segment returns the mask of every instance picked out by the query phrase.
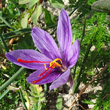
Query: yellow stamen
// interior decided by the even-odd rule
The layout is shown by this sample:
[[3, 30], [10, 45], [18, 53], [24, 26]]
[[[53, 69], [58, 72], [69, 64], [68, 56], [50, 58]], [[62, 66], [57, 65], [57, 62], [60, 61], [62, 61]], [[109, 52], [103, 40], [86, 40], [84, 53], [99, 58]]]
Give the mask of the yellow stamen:
[[46, 64], [44, 64], [45, 69], [47, 70]]
[[60, 61], [62, 64], [62, 60], [59, 58], [57, 58], [53, 61], [52, 62]]
[[[50, 67], [54, 64], [55, 64], [54, 69], [57, 65], [57, 67], [61, 67], [62, 61], [60, 58], [56, 58], [56, 59], [51, 62], [50, 61], [50, 66], [48, 67]], [[46, 64], [44, 64], [45, 69], [47, 70]], [[60, 61], [61, 64], [60, 64], [56, 61]]]

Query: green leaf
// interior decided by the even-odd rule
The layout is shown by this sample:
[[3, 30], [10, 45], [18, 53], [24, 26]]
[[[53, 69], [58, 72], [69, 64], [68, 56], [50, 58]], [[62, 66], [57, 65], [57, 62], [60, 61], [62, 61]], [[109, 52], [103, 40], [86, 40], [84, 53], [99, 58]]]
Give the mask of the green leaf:
[[19, 4], [26, 4], [32, 1], [33, 0], [19, 0]]
[[28, 7], [30, 8], [35, 4], [40, 1], [38, 0], [31, 0], [33, 1], [29, 2]]
[[91, 9], [98, 12], [108, 12], [109, 14], [110, 10], [110, 0], [99, 0], [95, 2], [91, 5]]
[[15, 30], [5, 34], [3, 34], [4, 38], [7, 39], [11, 37], [12, 36], [14, 36], [23, 34], [30, 33], [31, 29], [32, 28], [24, 28], [26, 29]]
[[40, 103], [41, 102], [45, 101], [45, 97], [40, 97], [42, 98], [39, 98]]
[[45, 19], [46, 25], [48, 26], [56, 24], [55, 19], [55, 18], [48, 10], [44, 9]]
[[0, 101], [5, 95], [6, 97], [6, 95], [10, 90], [8, 90], [8, 89], [4, 91], [0, 96]]
[[42, 12], [42, 5], [41, 4], [37, 6], [31, 17], [34, 24], [36, 24], [38, 19]]
[[77, 1], [75, 0], [69, 0], [70, 3], [75, 3]]
[[64, 2], [63, 4], [62, 0], [49, 0], [50, 3], [53, 7], [62, 9], [63, 7], [64, 9]]
[[2, 85], [0, 87], [0, 91], [1, 91], [11, 84], [15, 79], [19, 77], [22, 72], [23, 74], [24, 68], [22, 66], [11, 78]]
[[29, 110], [30, 110], [30, 106], [31, 106], [28, 94], [26, 93], [28, 92], [23, 91], [23, 95], [26, 101], [27, 102], [25, 102], [28, 109]]
[[62, 107], [63, 100], [62, 97], [58, 96], [57, 101], [56, 107], [58, 110], [62, 110], [63, 105]]
[[76, 38], [75, 34], [71, 37], [73, 38], [72, 42], [74, 43], [75, 42], [75, 38]]
[[27, 13], [23, 16], [25, 17], [21, 20], [21, 24], [22, 28], [27, 28], [28, 19], [28, 15], [30, 14]]
[[0, 16], [2, 16], [2, 11], [0, 11]]
[[83, 103], [90, 104], [94, 104], [92, 101], [88, 100], [87, 101], [86, 99], [82, 101]]
[[109, 64], [108, 68], [109, 74], [110, 72], [110, 66]]
[[17, 44], [13, 46], [14, 50], [19, 49], [32, 49], [33, 47], [32, 37], [29, 37], [28, 35], [25, 37], [21, 38], [21, 39]]

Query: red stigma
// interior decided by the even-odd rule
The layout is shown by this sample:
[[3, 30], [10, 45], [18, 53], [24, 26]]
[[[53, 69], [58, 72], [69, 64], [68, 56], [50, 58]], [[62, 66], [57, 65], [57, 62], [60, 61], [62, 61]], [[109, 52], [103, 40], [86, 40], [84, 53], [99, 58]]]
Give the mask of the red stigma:
[[[34, 84], [40, 81], [49, 75], [53, 68], [51, 67], [52, 68], [48, 68], [50, 69], [48, 73], [41, 78], [32, 82]], [[43, 74], [47, 72], [45, 71], [44, 71]], [[41, 72], [41, 74], [42, 74], [42, 73]]]
[[37, 76], [40, 77], [48, 71], [48, 73], [41, 78], [32, 82], [34, 84], [40, 81], [49, 75], [55, 66], [56, 66], [55, 63], [46, 70], [42, 73]]
[[19, 58], [18, 57], [17, 61], [23, 63], [51, 63], [48, 61], [29, 61], [23, 60]]
[[[18, 62], [20, 62], [20, 63], [43, 63], [46, 70], [37, 76], [42, 78], [39, 78], [38, 80], [32, 81], [33, 84], [34, 84], [44, 79], [46, 77], [51, 73], [52, 70], [54, 69], [55, 67], [61, 67], [62, 61], [60, 58], [57, 58], [52, 61], [52, 62], [49, 62], [49, 61], [27, 61], [19, 58], [17, 59]], [[50, 65], [49, 68], [46, 68], [46, 63], [49, 63]], [[57, 61], [60, 61], [61, 64], [58, 63]], [[45, 74], [45, 75], [44, 74]], [[43, 75], [43, 76], [42, 75]], [[41, 76], [42, 76], [42, 77]]]

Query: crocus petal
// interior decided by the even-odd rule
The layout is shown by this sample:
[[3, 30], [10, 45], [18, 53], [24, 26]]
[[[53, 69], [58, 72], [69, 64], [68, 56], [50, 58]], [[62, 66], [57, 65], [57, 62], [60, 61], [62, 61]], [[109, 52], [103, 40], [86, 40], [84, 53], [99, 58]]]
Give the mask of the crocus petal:
[[33, 31], [31, 32], [33, 40], [36, 46], [39, 50], [40, 52], [44, 54], [48, 57], [52, 59], [54, 59], [58, 57], [60, 57], [60, 52], [59, 54], [58, 48], [55, 42], [51, 36], [45, 31], [39, 28], [35, 27], [31, 30]]
[[72, 44], [72, 33], [71, 26], [70, 22], [69, 17], [63, 8], [60, 13], [58, 22], [57, 33], [57, 37], [59, 44], [60, 50], [62, 57], [66, 60], [64, 61], [68, 60], [66, 59], [68, 56], [68, 49]]
[[69, 77], [70, 86], [72, 89], [73, 83], [73, 79], [71, 75]]
[[44, 68], [44, 64], [36, 63], [22, 63], [17, 61], [18, 57], [19, 58], [23, 60], [30, 61], [51, 61], [49, 58], [42, 54], [34, 50], [28, 49], [25, 49], [21, 50], [16, 50], [6, 53], [5, 55], [9, 61], [13, 62], [13, 63], [18, 65], [21, 66], [26, 67], [24, 68], [34, 69], [35, 70], [40, 68]]
[[[40, 81], [36, 83], [34, 83], [40, 85], [44, 84], [53, 82], [53, 81], [61, 75], [62, 74], [57, 72], [59, 71], [55, 71], [53, 70], [49, 75]], [[28, 83], [34, 84], [32, 83], [32, 82], [37, 80], [41, 78], [45, 75], [47, 74], [47, 72], [43, 75], [39, 77], [37, 76], [40, 74], [44, 72], [46, 70], [44, 69], [40, 70], [38, 70], [30, 74], [30, 75], [27, 79]]]
[[68, 60], [69, 64], [69, 68], [73, 67], [76, 63], [79, 57], [80, 51], [80, 47], [78, 39], [73, 43], [73, 44], [70, 49], [69, 52]]
[[65, 72], [57, 79], [50, 85], [49, 89], [51, 90], [55, 88], [57, 88], [62, 85], [66, 83], [69, 77], [70, 73], [70, 69], [69, 69]]

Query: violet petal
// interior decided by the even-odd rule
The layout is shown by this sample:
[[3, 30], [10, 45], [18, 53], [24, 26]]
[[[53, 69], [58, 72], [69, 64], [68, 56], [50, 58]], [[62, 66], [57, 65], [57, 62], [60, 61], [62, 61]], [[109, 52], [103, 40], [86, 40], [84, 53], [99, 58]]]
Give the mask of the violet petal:
[[70, 86], [72, 89], [73, 83], [73, 79], [71, 75], [69, 77]]
[[33, 31], [31, 32], [33, 40], [36, 46], [39, 50], [40, 52], [44, 54], [48, 57], [52, 59], [54, 59], [58, 57], [59, 59], [60, 55], [60, 52], [59, 54], [58, 48], [53, 38], [45, 31], [39, 28], [35, 27], [31, 30]]
[[66, 83], [69, 77], [70, 73], [70, 69], [68, 69], [68, 70], [64, 72], [61, 76], [52, 83], [49, 88], [51, 90], [57, 88], [62, 85]]
[[[53, 70], [50, 74], [40, 81], [34, 84], [39, 84], [40, 85], [53, 82], [53, 81], [61, 75], [62, 74], [57, 72], [59, 71], [55, 71]], [[27, 79], [28, 83], [31, 83], [32, 85], [32, 82], [37, 80], [41, 78], [45, 75], [47, 74], [47, 72], [43, 75], [39, 77], [37, 76], [40, 74], [44, 72], [46, 70], [44, 69], [40, 70], [38, 70], [30, 74], [28, 78]]]
[[71, 49], [69, 51], [68, 61], [69, 63], [69, 68], [73, 67], [76, 63], [79, 57], [80, 51], [80, 47], [78, 39], [76, 40], [75, 41], [71, 47]]
[[65, 59], [64, 63], [66, 63], [67, 59], [66, 59], [68, 56], [68, 52], [69, 54], [68, 49], [72, 44], [72, 33], [71, 26], [70, 22], [69, 17], [64, 9], [62, 9], [60, 13], [58, 22], [57, 31], [57, 38], [59, 43], [60, 51], [63, 59], [64, 58]]
[[28, 49], [24, 49], [22, 50], [16, 50], [6, 53], [5, 55], [9, 61], [13, 62], [13, 63], [18, 65], [21, 66], [22, 66], [29, 69], [34, 69], [35, 70], [40, 68], [44, 68], [44, 64], [36, 63], [22, 63], [17, 61], [18, 57], [19, 58], [26, 61], [51, 61], [49, 58], [42, 54], [34, 50]]

